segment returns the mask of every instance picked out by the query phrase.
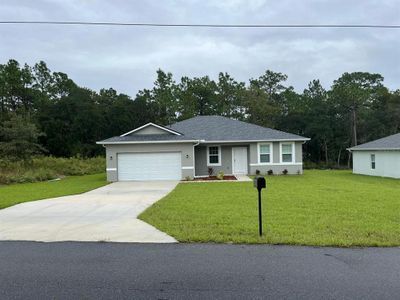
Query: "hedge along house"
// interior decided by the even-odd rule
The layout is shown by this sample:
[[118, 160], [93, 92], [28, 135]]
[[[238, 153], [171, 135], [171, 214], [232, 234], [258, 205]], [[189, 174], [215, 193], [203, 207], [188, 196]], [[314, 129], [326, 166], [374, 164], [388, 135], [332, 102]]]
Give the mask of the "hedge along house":
[[400, 178], [400, 133], [376, 140], [347, 149], [352, 152], [353, 162], [353, 173], [358, 174], [377, 176], [397, 178]]
[[270, 170], [275, 174], [280, 174], [286, 169], [289, 174], [299, 174], [303, 173], [302, 145], [308, 138], [220, 116], [198, 116], [165, 127], [153, 123], [149, 123], [124, 134], [97, 142], [106, 148], [107, 172], [107, 181], [152, 180], [180, 180], [189, 177], [195, 177], [208, 176], [209, 168], [216, 174], [221, 171], [226, 175], [238, 175], [255, 174], [257, 169], [264, 173]]

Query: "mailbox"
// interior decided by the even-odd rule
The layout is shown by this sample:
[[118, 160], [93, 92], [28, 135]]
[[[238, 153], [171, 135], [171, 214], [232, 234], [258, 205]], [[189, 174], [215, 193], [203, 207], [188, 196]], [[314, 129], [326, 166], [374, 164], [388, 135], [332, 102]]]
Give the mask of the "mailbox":
[[257, 188], [258, 192], [258, 198], [259, 224], [259, 235], [262, 236], [262, 219], [261, 200], [261, 192], [263, 188], [266, 188], [266, 182], [265, 178], [259, 175], [261, 173], [258, 171], [255, 173], [257, 174], [253, 182], [255, 188]]
[[254, 187], [258, 189], [259, 191], [264, 188], [266, 188], [266, 181], [264, 177], [260, 176], [256, 176], [254, 179], [253, 184], [254, 182]]

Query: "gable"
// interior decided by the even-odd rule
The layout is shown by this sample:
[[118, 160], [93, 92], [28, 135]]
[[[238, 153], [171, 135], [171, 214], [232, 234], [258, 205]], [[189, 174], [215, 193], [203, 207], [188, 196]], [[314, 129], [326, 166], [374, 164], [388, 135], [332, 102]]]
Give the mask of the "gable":
[[156, 127], [152, 125], [150, 125], [130, 134], [128, 135], [139, 134], [137, 135], [156, 134], [163, 134], [172, 135], [172, 133]]
[[120, 137], [130, 136], [135, 135], [175, 135], [179, 136], [182, 135], [182, 134], [172, 129], [168, 128], [152, 123], [148, 123], [124, 134], [120, 135]]

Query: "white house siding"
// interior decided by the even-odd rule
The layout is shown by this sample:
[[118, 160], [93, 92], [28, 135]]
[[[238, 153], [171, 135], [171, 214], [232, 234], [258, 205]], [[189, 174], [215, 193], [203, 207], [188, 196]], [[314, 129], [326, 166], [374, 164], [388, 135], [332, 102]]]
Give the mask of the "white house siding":
[[[377, 151], [363, 150], [361, 151], [353, 151], [353, 173], [366, 175], [388, 177], [396, 178], [400, 178], [400, 151], [382, 151], [384, 150]], [[371, 154], [375, 154], [375, 169], [371, 169]]]

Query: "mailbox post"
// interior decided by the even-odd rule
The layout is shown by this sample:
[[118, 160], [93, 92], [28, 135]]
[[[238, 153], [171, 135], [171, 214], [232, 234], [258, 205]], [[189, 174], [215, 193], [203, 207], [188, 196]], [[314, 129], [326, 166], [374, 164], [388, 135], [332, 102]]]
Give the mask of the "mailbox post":
[[259, 175], [259, 172], [256, 172], [257, 175], [256, 176], [254, 179], [254, 187], [257, 188], [258, 192], [258, 200], [259, 218], [259, 235], [262, 236], [262, 213], [261, 194], [261, 190], [264, 188], [266, 188], [266, 182], [265, 178]]

